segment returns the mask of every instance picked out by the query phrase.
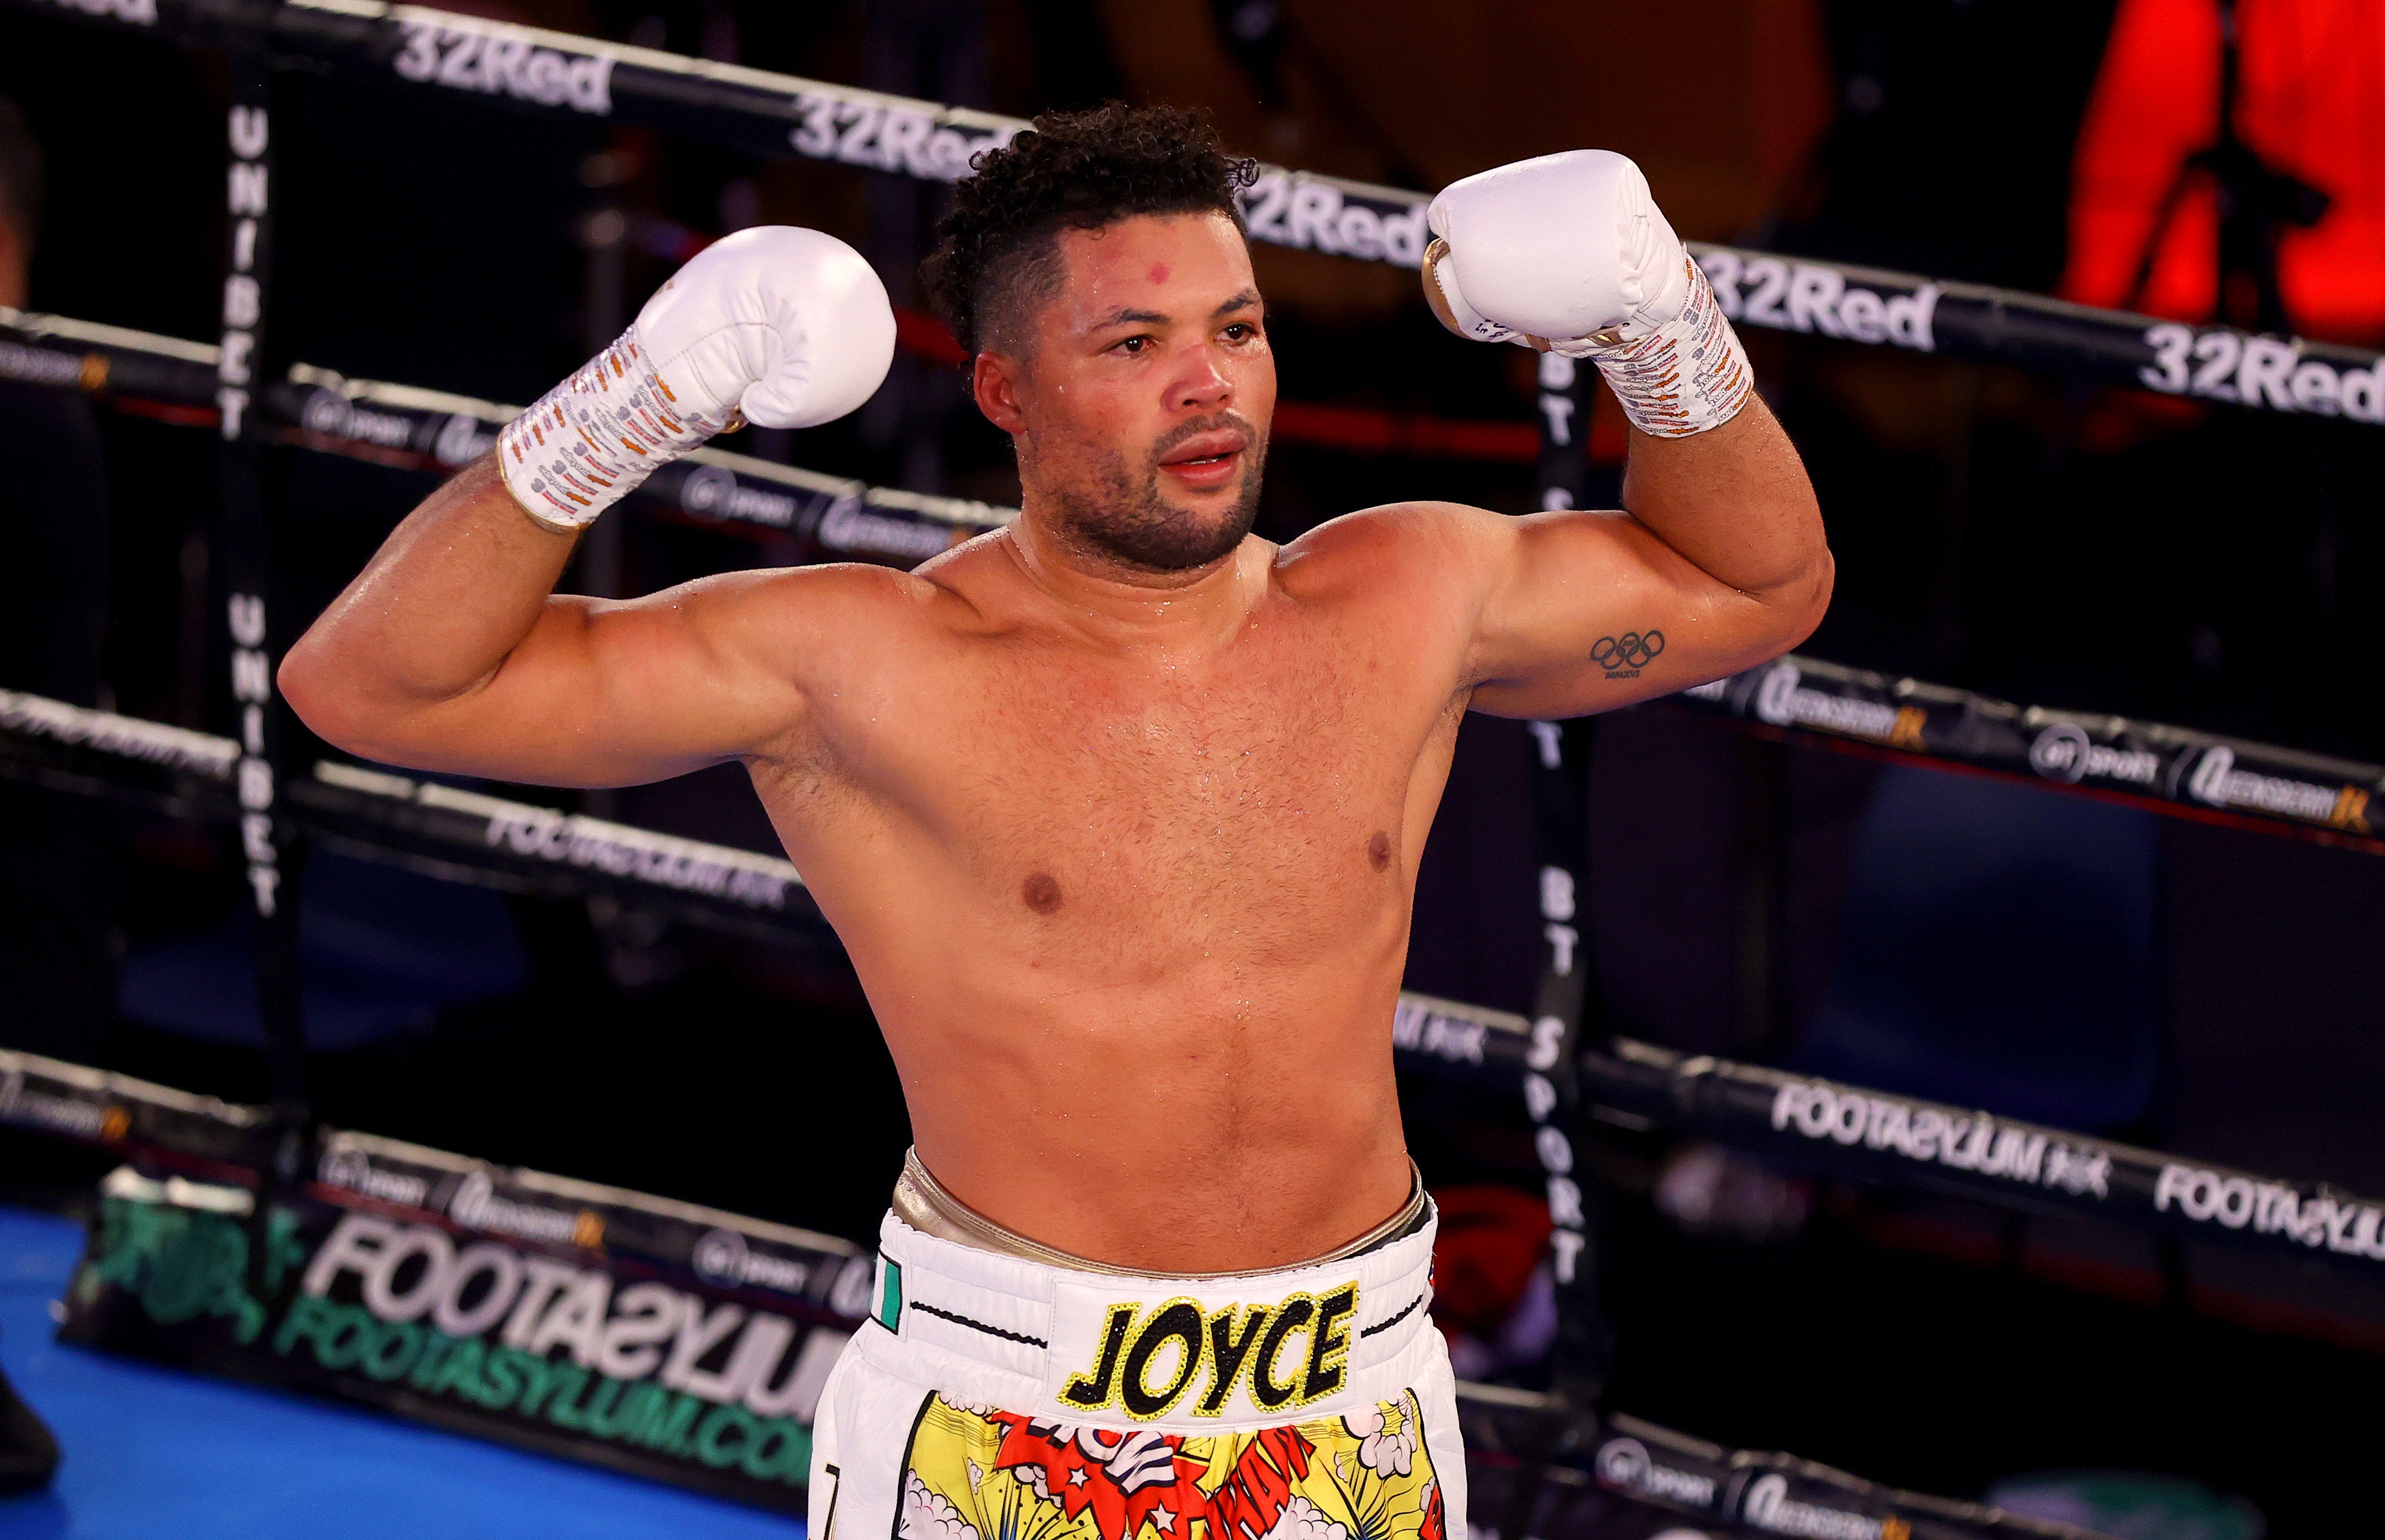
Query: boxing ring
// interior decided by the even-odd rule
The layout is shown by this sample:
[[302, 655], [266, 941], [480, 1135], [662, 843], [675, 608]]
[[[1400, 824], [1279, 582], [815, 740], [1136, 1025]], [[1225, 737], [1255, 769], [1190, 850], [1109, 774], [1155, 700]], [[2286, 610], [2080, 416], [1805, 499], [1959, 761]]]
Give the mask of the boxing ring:
[[[612, 898], [690, 925], [817, 946], [827, 927], [790, 863], [517, 798], [298, 751], [273, 689], [273, 664], [298, 619], [276, 605], [264, 457], [292, 449], [419, 470], [454, 469], [485, 451], [515, 408], [404, 384], [351, 379], [276, 353], [271, 320], [278, 203], [272, 172], [275, 71], [298, 67], [474, 95], [520, 112], [637, 124], [764, 157], [793, 155], [924, 179], [955, 180], [971, 154], [1025, 125], [980, 113], [371, 0], [11, 0], [224, 51], [231, 65], [223, 332], [210, 344], [0, 310], [0, 373], [219, 434], [233, 719], [209, 734], [0, 690], [0, 775], [238, 829], [256, 916], [256, 975], [273, 1076], [269, 1105], [233, 1106], [31, 1055], [0, 1052], [0, 1120], [122, 1151], [61, 1327], [67, 1338], [327, 1395], [778, 1509], [800, 1510], [811, 1410], [830, 1361], [868, 1309], [868, 1259], [836, 1238], [320, 1125], [307, 1108], [294, 877], [309, 844], [520, 894]], [[1590, 721], [1531, 724], [1543, 968], [1528, 1014], [1405, 995], [1392, 1027], [1402, 1067], [1496, 1089], [1521, 1101], [1547, 1185], [1559, 1324], [1551, 1392], [1466, 1388], [1479, 1529], [1540, 1536], [1646, 1534], [1667, 1514], [1729, 1531], [1880, 1539], [2080, 1533], [1875, 1484], [1786, 1455], [1720, 1447], [1608, 1409], [1596, 1189], [1581, 1150], [1590, 1123], [1690, 1133], [1816, 1173], [1960, 1194], [2019, 1212], [2061, 1210], [2377, 1275], [2385, 1260], [2385, 1207], [2338, 1188], [2215, 1167], [2065, 1130], [1609, 1037], [1601, 1026], [1586, 933]], [[2005, 702], [1793, 655], [1644, 708], [1701, 713], [1760, 736], [2015, 781], [2242, 829], [2385, 854], [2385, 768], [2165, 725]], [[1954, 358], [1988, 360], [2256, 411], [2385, 424], [2385, 356], [2094, 309], [1967, 284], [1693, 243], [1726, 312], [1741, 324]], [[709, 448], [659, 471], [625, 501], [644, 516], [795, 541], [806, 557], [912, 564], [1013, 516], [1011, 509], [884, 489]], [[1245, 198], [1254, 240], [1411, 268], [1422, 256], [1424, 195], [1267, 167]], [[1593, 378], [1553, 354], [1541, 359], [1537, 474], [1545, 508], [1581, 505]], [[606, 1332], [633, 1297], [646, 1333], [628, 1348]]]

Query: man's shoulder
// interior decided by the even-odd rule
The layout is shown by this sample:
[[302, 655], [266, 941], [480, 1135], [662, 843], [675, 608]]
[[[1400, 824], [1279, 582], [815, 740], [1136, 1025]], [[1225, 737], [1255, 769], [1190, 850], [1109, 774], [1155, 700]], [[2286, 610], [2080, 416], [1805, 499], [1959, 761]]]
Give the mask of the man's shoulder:
[[1280, 548], [1276, 564], [1287, 586], [1324, 591], [1353, 582], [1379, 590], [1385, 585], [1442, 584], [1459, 579], [1471, 568], [1485, 528], [1497, 528], [1499, 516], [1484, 510], [1453, 503], [1411, 501], [1372, 506], [1325, 522]]
[[753, 647], [757, 653], [803, 664], [797, 672], [812, 672], [826, 656], [847, 651], [839, 644], [868, 636], [876, 652], [896, 648], [908, 637], [921, 641], [969, 628], [974, 614], [967, 600], [935, 575], [864, 563], [845, 562], [722, 573], [688, 586], [701, 607], [696, 617], [706, 631], [721, 641]]
[[843, 613], [855, 609], [888, 611], [891, 615], [968, 606], [967, 591], [970, 571], [983, 565], [982, 537], [943, 552], [911, 570], [863, 562], [830, 562], [725, 575], [714, 580], [736, 583], [740, 597], [763, 609], [810, 609], [826, 606]]

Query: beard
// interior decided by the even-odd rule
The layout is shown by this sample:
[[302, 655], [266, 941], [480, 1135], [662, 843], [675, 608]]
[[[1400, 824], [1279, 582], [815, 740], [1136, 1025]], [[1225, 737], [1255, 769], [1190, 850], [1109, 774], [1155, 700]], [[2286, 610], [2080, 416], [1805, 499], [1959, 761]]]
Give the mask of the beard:
[[[1215, 413], [1183, 423], [1155, 442], [1138, 467], [1115, 450], [1103, 451], [1083, 482], [1049, 488], [1055, 535], [1080, 553], [1130, 569], [1155, 573], [1181, 572], [1216, 563], [1237, 548], [1254, 526], [1262, 483], [1267, 440], [1248, 420], [1234, 413]], [[1205, 511], [1168, 502], [1159, 490], [1160, 464], [1168, 452], [1192, 437], [1224, 428], [1240, 428], [1249, 438], [1232, 505], [1221, 512]]]

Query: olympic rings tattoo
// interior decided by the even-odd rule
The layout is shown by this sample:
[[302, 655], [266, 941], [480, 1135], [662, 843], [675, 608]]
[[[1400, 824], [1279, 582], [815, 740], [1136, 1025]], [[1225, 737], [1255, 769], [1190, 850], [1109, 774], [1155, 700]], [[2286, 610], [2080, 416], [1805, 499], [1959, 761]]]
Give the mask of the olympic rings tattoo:
[[1651, 662], [1664, 651], [1665, 640], [1661, 631], [1652, 629], [1644, 633], [1628, 632], [1619, 637], [1602, 638], [1590, 651], [1591, 661], [1609, 671], [1609, 677], [1627, 677]]

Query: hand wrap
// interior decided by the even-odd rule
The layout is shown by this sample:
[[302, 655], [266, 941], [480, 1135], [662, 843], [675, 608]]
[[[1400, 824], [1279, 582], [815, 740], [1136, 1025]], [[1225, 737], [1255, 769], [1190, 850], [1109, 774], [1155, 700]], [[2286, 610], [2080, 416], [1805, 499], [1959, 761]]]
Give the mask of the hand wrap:
[[884, 288], [863, 257], [834, 237], [793, 227], [755, 227], [727, 237], [697, 255], [650, 299], [628, 331], [500, 431], [497, 454], [507, 489], [534, 522], [562, 534], [579, 530], [659, 467], [744, 420], [770, 428], [809, 427], [843, 416], [865, 402], [887, 374], [894, 343], [894, 321]]
[[1597, 337], [1555, 344], [1555, 351], [1594, 361], [1632, 426], [1655, 437], [1684, 437], [1717, 428], [1736, 415], [1753, 389], [1753, 374], [1744, 349], [1720, 307], [1704, 275], [1685, 251], [1681, 257], [1690, 279], [1681, 315], [1649, 329], [1638, 339], [1604, 343]]
[[499, 432], [497, 453], [506, 487], [534, 522], [561, 534], [582, 528], [659, 466], [683, 455], [730, 426], [735, 416], [718, 419], [687, 409], [646, 361], [634, 326]]

